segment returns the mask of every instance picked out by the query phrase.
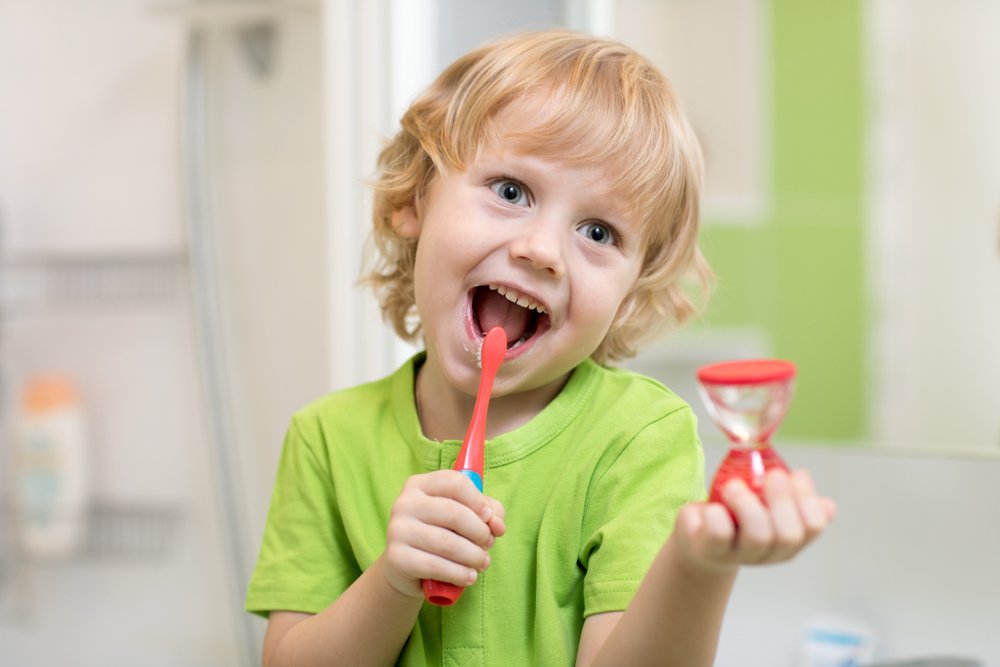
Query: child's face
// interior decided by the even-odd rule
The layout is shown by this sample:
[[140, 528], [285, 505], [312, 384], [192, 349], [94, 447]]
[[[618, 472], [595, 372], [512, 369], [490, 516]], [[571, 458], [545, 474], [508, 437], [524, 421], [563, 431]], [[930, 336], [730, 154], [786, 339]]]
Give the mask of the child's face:
[[[428, 368], [439, 371], [451, 386], [475, 395], [479, 373], [476, 356], [485, 330], [502, 325], [507, 332], [509, 348], [493, 389], [497, 396], [540, 388], [563, 380], [574, 367], [591, 355], [603, 340], [621, 304], [635, 282], [641, 267], [642, 238], [623, 201], [607, 190], [608, 174], [599, 166], [572, 166], [527, 153], [488, 148], [464, 171], [436, 177], [419, 205], [397, 212], [394, 220], [401, 235], [419, 237], [414, 276], [416, 303], [425, 336]], [[495, 287], [506, 291], [506, 299]]]

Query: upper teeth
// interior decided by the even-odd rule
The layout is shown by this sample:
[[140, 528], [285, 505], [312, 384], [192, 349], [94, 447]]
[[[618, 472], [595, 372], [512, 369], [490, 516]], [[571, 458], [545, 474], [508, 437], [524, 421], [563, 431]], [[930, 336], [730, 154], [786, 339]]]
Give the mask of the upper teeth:
[[522, 307], [542, 313], [546, 312], [543, 306], [529, 297], [518, 292], [508, 287], [496, 284], [490, 284], [489, 289], [496, 291], [510, 301]]

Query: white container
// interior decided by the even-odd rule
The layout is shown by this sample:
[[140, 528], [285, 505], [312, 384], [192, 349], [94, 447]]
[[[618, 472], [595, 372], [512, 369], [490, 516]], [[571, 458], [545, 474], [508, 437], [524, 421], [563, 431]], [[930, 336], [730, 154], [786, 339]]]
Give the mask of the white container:
[[24, 387], [22, 407], [11, 470], [14, 477], [14, 500], [20, 545], [27, 556], [48, 559], [66, 558], [78, 552], [83, 545], [86, 534], [89, 504], [88, 450], [83, 413], [71, 380], [61, 376], [41, 376], [28, 379]]
[[813, 619], [804, 625], [798, 667], [858, 667], [869, 664], [873, 658], [874, 648], [874, 635], [871, 630], [859, 622], [834, 616], [824, 616]]

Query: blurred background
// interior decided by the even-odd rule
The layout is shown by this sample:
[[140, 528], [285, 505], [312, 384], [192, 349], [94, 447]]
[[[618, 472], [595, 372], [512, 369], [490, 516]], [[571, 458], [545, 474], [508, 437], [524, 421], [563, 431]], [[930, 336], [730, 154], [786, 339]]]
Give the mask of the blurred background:
[[[719, 289], [701, 321], [652, 345], [628, 365], [661, 379], [697, 407], [693, 371], [703, 363], [737, 357], [782, 356], [800, 366], [795, 398], [775, 443], [791, 466], [808, 468], [841, 508], [836, 525], [793, 564], [742, 573], [723, 630], [718, 666], [807, 665], [804, 646], [821, 635], [862, 637], [875, 661], [951, 656], [999, 667], [1000, 521], [1000, 198], [1000, 4], [994, 0], [855, 0], [827, 4], [774, 0], [231, 0], [176, 2], [144, 0], [0, 0], [0, 665], [258, 665], [264, 622], [242, 612], [243, 594], [257, 551], [285, 427], [292, 412], [323, 393], [388, 374], [414, 351], [387, 331], [369, 294], [355, 288], [369, 220], [368, 178], [378, 149], [413, 96], [454, 58], [491, 36], [521, 28], [561, 25], [619, 38], [652, 58], [674, 82], [706, 152], [703, 246], [719, 277]], [[726, 451], [720, 433], [701, 420], [710, 471]]]

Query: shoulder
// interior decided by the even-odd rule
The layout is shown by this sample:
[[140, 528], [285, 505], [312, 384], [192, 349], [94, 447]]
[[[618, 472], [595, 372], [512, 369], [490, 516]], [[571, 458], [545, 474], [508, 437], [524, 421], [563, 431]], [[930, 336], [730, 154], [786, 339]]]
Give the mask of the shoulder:
[[366, 429], [374, 422], [392, 417], [394, 405], [400, 400], [412, 399], [413, 358], [390, 375], [370, 382], [332, 392], [311, 402], [294, 413], [291, 420], [290, 432], [296, 432], [308, 439], [324, 436], [334, 430], [342, 434], [358, 429]]
[[659, 381], [643, 374], [620, 368], [603, 366], [589, 360], [579, 366], [577, 371], [585, 374], [593, 385], [593, 400], [596, 404], [609, 409], [615, 408], [626, 411], [630, 414], [641, 414], [645, 419], [656, 420], [677, 413], [677, 417], [693, 417], [693, 413], [687, 402]]
[[578, 367], [566, 389], [575, 402], [571, 418], [565, 424], [560, 438], [567, 442], [582, 465], [593, 466], [593, 479], [599, 478], [612, 467], [627, 464], [642, 466], [649, 464], [672, 466], [683, 459], [696, 467], [702, 455], [695, 414], [686, 401], [656, 380], [632, 371], [602, 366], [588, 360]]
[[594, 375], [595, 389], [588, 408], [581, 415], [577, 433], [598, 436], [604, 451], [601, 464], [597, 466], [595, 480], [612, 467], [697, 470], [703, 463], [703, 454], [694, 411], [686, 401], [657, 380], [633, 371], [594, 364], [586, 371]]

